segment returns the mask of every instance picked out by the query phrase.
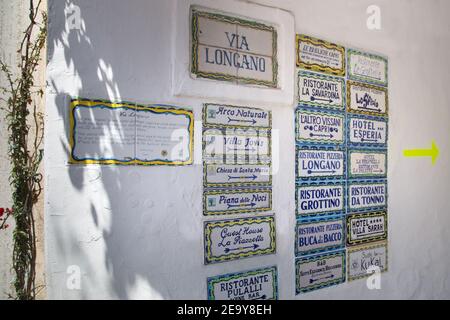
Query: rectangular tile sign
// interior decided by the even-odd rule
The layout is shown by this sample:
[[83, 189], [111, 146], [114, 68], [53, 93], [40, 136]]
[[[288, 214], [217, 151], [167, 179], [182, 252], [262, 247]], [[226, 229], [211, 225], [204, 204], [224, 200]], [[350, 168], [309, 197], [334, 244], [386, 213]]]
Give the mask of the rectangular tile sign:
[[318, 218], [314, 219], [297, 221], [296, 230], [296, 239], [295, 250], [296, 254], [301, 256], [328, 250], [343, 248], [345, 244], [345, 229], [344, 220], [341, 216], [336, 218]]
[[203, 113], [204, 117], [203, 122], [204, 126], [212, 127], [216, 126], [223, 127], [235, 127], [256, 128], [271, 129], [271, 112], [256, 108], [232, 106], [216, 104], [205, 104]]
[[348, 249], [348, 255], [347, 259], [348, 267], [348, 281], [366, 277], [372, 274], [374, 268], [379, 268], [380, 272], [385, 272], [388, 268], [388, 256], [387, 243], [377, 243], [377, 244], [365, 246], [361, 246]]
[[306, 149], [297, 149], [297, 175], [301, 178], [344, 178], [344, 156], [344, 152], [339, 150]]
[[225, 187], [227, 186], [236, 187], [252, 185], [270, 185], [272, 180], [270, 164], [210, 164], [205, 162], [203, 166], [204, 170], [204, 187]]
[[334, 212], [342, 212], [344, 209], [344, 197], [345, 191], [343, 183], [332, 183], [324, 184], [326, 183], [319, 184], [314, 183], [310, 184], [303, 184], [297, 187], [297, 216], [304, 216], [322, 214]]
[[383, 87], [375, 86], [367, 84], [354, 82], [352, 81], [347, 81], [347, 110], [350, 112], [379, 116], [388, 116], [388, 98], [387, 89]]
[[260, 157], [270, 157], [270, 137], [266, 130], [248, 132], [248, 130], [244, 131], [240, 130], [229, 130], [209, 129], [205, 129], [203, 133], [203, 146], [204, 158], [209, 159], [213, 159], [219, 157], [231, 157], [235, 156], [242, 157], [248, 156], [253, 158]]
[[376, 146], [381, 146], [386, 147], [387, 139], [387, 122], [383, 120], [377, 120], [371, 117], [365, 116], [350, 116], [348, 119], [348, 130], [349, 138], [348, 143], [354, 146], [369, 146], [367, 147]]
[[346, 216], [347, 230], [347, 244], [350, 245], [362, 244], [368, 242], [378, 241], [381, 240], [385, 240], [387, 236], [387, 218], [386, 213], [384, 210], [383, 212], [367, 213], [351, 214]]
[[262, 216], [264, 217], [249, 218], [230, 220], [214, 221], [204, 222], [205, 264], [220, 262], [248, 257], [275, 253], [276, 244], [275, 239], [275, 222], [273, 216]]
[[322, 254], [301, 258], [297, 258], [295, 262], [296, 276], [296, 294], [303, 293], [329, 286], [339, 284], [345, 282], [346, 275], [345, 272], [345, 251], [344, 250], [331, 253]]
[[386, 181], [367, 181], [355, 182], [353, 181], [348, 183], [348, 208], [352, 211], [356, 211], [367, 210], [376, 208], [385, 207], [387, 203], [387, 185]]
[[388, 78], [387, 69], [388, 71], [388, 62], [386, 58], [378, 55], [367, 53], [352, 49], [348, 49], [347, 53], [348, 65], [348, 75], [349, 79], [353, 80], [366, 82], [378, 85], [387, 86]]
[[198, 77], [249, 84], [261, 85], [271, 87], [277, 87], [277, 74], [278, 70], [277, 55], [277, 33], [274, 27], [269, 25], [222, 14], [203, 11], [197, 8], [191, 8], [192, 23], [191, 27], [192, 35], [192, 73]]
[[194, 116], [191, 110], [183, 109], [169, 106], [153, 105], [138, 105], [130, 103], [112, 102], [97, 100], [75, 99], [71, 101], [70, 112], [70, 142], [71, 146], [70, 163], [96, 164], [185, 165], [193, 163], [193, 133]]
[[231, 214], [253, 212], [270, 211], [272, 207], [272, 189], [252, 189], [244, 190], [236, 189], [234, 190], [228, 190], [204, 191], [204, 215]]
[[208, 295], [208, 300], [276, 300], [278, 297], [278, 291], [277, 270], [276, 266], [237, 273], [228, 274], [211, 277], [207, 279]]
[[320, 74], [303, 71], [300, 71], [298, 75], [298, 104], [304, 106], [314, 106], [344, 110], [345, 86], [344, 78], [333, 77]]
[[313, 143], [326, 144], [324, 143], [333, 144], [342, 144], [344, 141], [344, 115], [335, 113], [321, 112], [313, 112], [300, 109], [296, 111], [296, 117], [297, 141], [301, 143]]
[[385, 177], [387, 165], [386, 160], [386, 151], [350, 150], [349, 153], [349, 178], [373, 176], [374, 177]]
[[341, 46], [322, 40], [303, 35], [297, 35], [296, 39], [297, 51], [297, 67], [314, 71], [324, 72], [335, 75], [341, 76], [345, 76], [345, 48]]

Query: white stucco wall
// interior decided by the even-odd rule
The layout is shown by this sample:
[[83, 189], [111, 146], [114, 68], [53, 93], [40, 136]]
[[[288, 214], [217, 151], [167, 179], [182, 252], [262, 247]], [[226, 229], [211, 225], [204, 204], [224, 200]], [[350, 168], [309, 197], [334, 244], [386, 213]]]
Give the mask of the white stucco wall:
[[[179, 27], [175, 22], [186, 3], [182, 0], [145, 0], [122, 1], [118, 0], [73, 1], [80, 9], [81, 29], [70, 30], [65, 23], [67, 1], [51, 0], [49, 4], [48, 80], [46, 126], [46, 220], [47, 285], [49, 298], [121, 298], [206, 299], [206, 277], [215, 275], [274, 265], [278, 266], [280, 299], [294, 298], [294, 132], [293, 91], [276, 99], [265, 91], [232, 88], [230, 84], [205, 82], [204, 99], [198, 85], [174, 75], [177, 66]], [[372, 31], [366, 28], [366, 9], [373, 1], [350, 0], [330, 1], [259, 0], [255, 2], [284, 9], [267, 8], [246, 2], [202, 0], [193, 2], [222, 8], [227, 12], [253, 17], [266, 17], [283, 26], [279, 56], [287, 62], [281, 76], [287, 78], [283, 88], [292, 88], [294, 84], [294, 36], [300, 32], [345, 45], [382, 53], [389, 57], [389, 214], [389, 272], [382, 275], [382, 290], [367, 290], [364, 279], [299, 296], [295, 298], [450, 298], [450, 256], [447, 249], [450, 239], [446, 226], [450, 223], [448, 193], [450, 187], [448, 126], [450, 119], [449, 63], [450, 31], [447, 15], [450, 5], [447, 1], [380, 1], [382, 30]], [[200, 122], [196, 123], [195, 155], [197, 164], [183, 167], [67, 166], [68, 99], [75, 96], [90, 98], [119, 99], [147, 103], [166, 103], [193, 108], [196, 120], [201, 121], [201, 107], [204, 102], [224, 102], [266, 108], [273, 112], [273, 130], [279, 134], [279, 150], [274, 150], [274, 157], [279, 156], [279, 170], [273, 180], [273, 202], [277, 231], [277, 254], [206, 266], [203, 265], [202, 194], [201, 137]], [[434, 167], [428, 159], [407, 159], [402, 156], [402, 148], [428, 148], [433, 138], [442, 151]], [[67, 287], [70, 272], [81, 270], [81, 290]], [[189, 85], [194, 86], [195, 94], [187, 96]]]

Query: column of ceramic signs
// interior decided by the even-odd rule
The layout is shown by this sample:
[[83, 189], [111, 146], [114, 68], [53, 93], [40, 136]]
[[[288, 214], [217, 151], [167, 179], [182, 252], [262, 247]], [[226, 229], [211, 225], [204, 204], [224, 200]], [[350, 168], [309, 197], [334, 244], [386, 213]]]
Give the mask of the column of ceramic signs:
[[297, 35], [297, 67], [299, 67], [297, 77], [297, 106], [295, 111], [296, 131], [296, 211], [295, 242], [295, 267], [296, 295], [345, 282], [345, 201], [346, 179], [345, 88], [345, 47], [304, 35]]
[[[204, 264], [210, 264], [235, 260], [255, 256], [275, 253], [276, 245], [275, 221], [272, 212], [271, 134], [271, 112], [257, 108], [214, 104], [205, 104], [203, 110], [203, 213], [205, 217], [204, 228]], [[239, 270], [235, 273], [214, 276], [207, 279], [207, 299], [242, 299], [246, 300], [257, 299], [277, 299], [278, 295], [276, 266], [268, 266], [246, 271]]]
[[388, 93], [387, 89], [388, 79], [388, 62], [385, 57], [356, 50], [347, 49], [347, 128], [348, 136], [347, 141], [349, 165], [348, 172], [348, 200], [346, 221], [347, 235], [347, 276], [349, 281], [367, 276], [376, 271], [382, 272], [387, 270], [387, 153], [388, 127]]

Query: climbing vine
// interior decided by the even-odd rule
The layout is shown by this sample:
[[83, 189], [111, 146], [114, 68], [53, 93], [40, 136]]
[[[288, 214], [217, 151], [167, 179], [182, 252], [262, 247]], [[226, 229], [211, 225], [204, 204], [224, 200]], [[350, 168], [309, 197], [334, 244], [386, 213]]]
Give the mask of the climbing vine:
[[43, 88], [35, 85], [35, 75], [38, 67], [41, 62], [41, 54], [46, 42], [47, 30], [47, 15], [40, 7], [41, 1], [29, 0], [28, 25], [19, 44], [17, 52], [19, 59], [17, 70], [0, 59], [0, 68], [6, 79], [7, 86], [0, 88], [2, 107], [6, 116], [8, 139], [8, 154], [11, 165], [9, 180], [12, 191], [12, 208], [7, 210], [0, 222], [1, 230], [8, 226], [7, 222], [8, 218], [14, 218], [12, 266], [14, 274], [14, 294], [10, 296], [15, 299], [26, 300], [35, 299], [38, 289], [35, 284], [36, 266], [36, 228], [35, 224], [36, 204], [42, 189], [42, 175], [39, 170], [43, 155], [43, 116], [37, 107], [37, 100], [42, 98], [44, 93]]

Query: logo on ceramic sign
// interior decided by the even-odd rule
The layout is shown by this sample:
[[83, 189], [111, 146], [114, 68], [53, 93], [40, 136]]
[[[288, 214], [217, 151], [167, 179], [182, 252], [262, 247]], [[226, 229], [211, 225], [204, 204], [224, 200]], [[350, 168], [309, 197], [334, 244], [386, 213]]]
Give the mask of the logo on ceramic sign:
[[344, 245], [344, 223], [342, 218], [338, 219], [328, 220], [318, 219], [320, 220], [312, 220], [309, 222], [305, 222], [297, 223], [296, 230], [296, 254], [304, 255], [327, 249], [331, 249], [341, 247]]
[[347, 216], [347, 243], [350, 245], [358, 244], [373, 241], [386, 239], [387, 233], [387, 229], [386, 212], [381, 212], [377, 213], [373, 213], [353, 214]]
[[365, 118], [354, 117], [350, 117], [348, 121], [349, 121], [349, 137], [351, 143], [360, 144], [374, 145], [381, 144], [386, 144], [387, 132], [387, 123], [384, 121], [373, 120]]
[[343, 209], [344, 203], [344, 188], [342, 184], [338, 184], [332, 185], [303, 185], [297, 188], [297, 215], [302, 216], [300, 215], [318, 214], [344, 210]]
[[205, 178], [204, 183], [206, 187], [223, 186], [255, 185], [262, 184], [267, 184], [271, 182], [271, 172], [269, 164], [240, 164], [236, 165], [220, 164], [210, 164], [204, 163], [205, 170], [204, 175]]
[[386, 116], [388, 107], [387, 93], [386, 89], [382, 87], [378, 87], [366, 84], [347, 81], [347, 90], [348, 100], [347, 98], [348, 111], [371, 115], [375, 115]]
[[204, 124], [208, 126], [225, 126], [236, 127], [259, 128], [263, 128], [270, 129], [271, 123], [271, 116], [269, 112], [261, 109], [244, 107], [240, 107], [224, 105], [206, 104], [204, 114], [205, 115]]
[[336, 78], [318, 74], [303, 71], [299, 73], [298, 80], [298, 98], [300, 105], [328, 107], [329, 108], [343, 109], [344, 105], [343, 91], [344, 85], [344, 80], [340, 78]]
[[300, 149], [297, 156], [298, 176], [301, 178], [329, 177], [336, 178], [342, 177], [344, 172], [344, 151], [324, 150], [304, 149]]
[[240, 19], [235, 17], [212, 13], [192, 10], [192, 43], [193, 47], [192, 56], [192, 72], [200, 77], [245, 83], [263, 85], [273, 87], [277, 87], [276, 32], [274, 27], [253, 21]]
[[220, 191], [208, 191], [204, 192], [204, 215], [226, 214], [251, 212], [266, 211], [270, 211], [272, 206], [271, 201], [272, 193], [271, 189], [263, 190], [259, 190], [242, 190]]
[[348, 75], [350, 79], [362, 81], [387, 86], [387, 59], [383, 57], [376, 55], [368, 53], [361, 52], [356, 50], [348, 49], [348, 69], [349, 67]]
[[329, 42], [304, 35], [297, 35], [297, 66], [306, 69], [317, 71], [324, 72], [341, 76], [345, 75], [345, 48]]
[[229, 220], [205, 222], [205, 264], [230, 260], [257, 255], [275, 253], [275, 229], [274, 218], [270, 216], [263, 217]]
[[298, 258], [295, 263], [296, 265], [296, 292], [297, 294], [306, 292], [341, 283], [345, 281], [345, 251], [339, 251], [329, 254], [321, 254], [309, 257], [302, 258]]
[[208, 300], [274, 300], [278, 298], [277, 267], [270, 267], [246, 272], [223, 275], [208, 278]]
[[387, 196], [386, 184], [384, 181], [379, 183], [349, 183], [348, 197], [349, 205], [350, 210], [357, 210], [368, 209], [378, 207], [382, 207], [386, 205], [386, 194]]
[[369, 276], [370, 274], [367, 272], [369, 268], [374, 266], [379, 267], [381, 272], [387, 271], [387, 244], [386, 243], [382, 244], [364, 247], [356, 247], [353, 249], [348, 249], [348, 277], [349, 281]]
[[375, 176], [379, 177], [386, 175], [386, 152], [364, 151], [357, 151], [351, 150], [349, 157], [350, 176], [353, 177]]
[[300, 110], [297, 113], [297, 140], [300, 142], [310, 142], [329, 143], [338, 144], [343, 142], [344, 120], [344, 115], [332, 114], [321, 112], [311, 112]]

